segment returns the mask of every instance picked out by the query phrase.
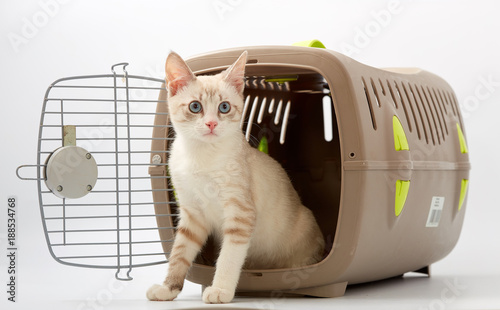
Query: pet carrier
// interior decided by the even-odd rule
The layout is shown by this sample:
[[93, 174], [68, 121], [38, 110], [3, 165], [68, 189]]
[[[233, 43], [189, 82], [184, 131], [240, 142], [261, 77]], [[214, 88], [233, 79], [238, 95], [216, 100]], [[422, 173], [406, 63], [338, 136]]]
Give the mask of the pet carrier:
[[[237, 292], [253, 294], [272, 291], [328, 297], [343, 296], [347, 285], [394, 277], [413, 271], [428, 273], [430, 265], [446, 256], [457, 242], [464, 218], [470, 167], [463, 123], [454, 92], [446, 82], [433, 74], [417, 69], [377, 69], [359, 63], [341, 54], [323, 48], [319, 41], [300, 43], [307, 46], [268, 46], [237, 48], [203, 54], [186, 61], [195, 74], [216, 74], [227, 68], [246, 49], [249, 53], [246, 70], [245, 105], [241, 126], [249, 142], [280, 162], [289, 175], [304, 204], [313, 211], [328, 246], [323, 260], [315, 265], [284, 269], [242, 270]], [[168, 118], [165, 88], [161, 80], [116, 73], [112, 74], [61, 79], [50, 86], [44, 101], [39, 137], [37, 174], [41, 213], [49, 249], [58, 262], [80, 266], [117, 269], [117, 277], [128, 279], [131, 268], [164, 262], [171, 249], [176, 223], [175, 189], [171, 188], [167, 164], [169, 145], [175, 136]], [[210, 239], [191, 268], [187, 280], [207, 286], [211, 284], [218, 250]], [[83, 181], [70, 183], [76, 178]]]
[[[227, 68], [246, 49], [249, 53], [246, 71], [245, 105], [242, 126], [250, 143], [265, 150], [285, 168], [305, 205], [313, 211], [329, 247], [324, 259], [315, 265], [289, 269], [243, 270], [237, 292], [278, 291], [317, 296], [331, 297], [343, 295], [347, 285], [392, 277], [413, 271], [429, 273], [429, 266], [447, 255], [457, 242], [463, 221], [470, 166], [463, 124], [454, 92], [447, 83], [437, 76], [416, 68], [377, 69], [364, 65], [331, 50], [298, 46], [266, 46], [238, 48], [209, 53], [188, 59], [187, 63], [195, 74], [216, 74]], [[188, 280], [207, 286], [211, 284], [215, 269], [216, 249], [210, 241], [189, 271]], [[161, 213], [173, 212], [175, 198], [168, 192], [158, 190], [156, 201], [169, 208]], [[165, 163], [169, 141], [154, 140], [152, 154], [158, 153]], [[155, 124], [168, 124], [166, 106], [159, 103], [158, 108], [164, 113], [156, 117]], [[154, 189], [169, 188], [168, 179], [152, 179]], [[169, 175], [164, 166], [149, 168], [152, 176]], [[160, 217], [158, 226], [175, 226], [172, 217]], [[158, 129], [154, 137], [169, 137], [170, 132]], [[303, 44], [323, 47], [320, 42], [314, 41]], [[170, 252], [171, 243], [163, 243], [165, 252]], [[163, 239], [169, 238], [168, 231], [159, 231]], [[166, 93], [161, 93], [160, 99], [165, 101]]]

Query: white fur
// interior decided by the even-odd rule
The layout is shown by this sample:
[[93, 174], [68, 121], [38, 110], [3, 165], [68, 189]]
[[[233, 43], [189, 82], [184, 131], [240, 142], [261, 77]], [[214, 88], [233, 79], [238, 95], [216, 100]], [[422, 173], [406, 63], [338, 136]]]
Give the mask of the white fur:
[[147, 298], [150, 300], [155, 300], [170, 301], [176, 298], [177, 296], [180, 292], [180, 290], [176, 290], [172, 291], [168, 287], [156, 284], [155, 284], [147, 290]]

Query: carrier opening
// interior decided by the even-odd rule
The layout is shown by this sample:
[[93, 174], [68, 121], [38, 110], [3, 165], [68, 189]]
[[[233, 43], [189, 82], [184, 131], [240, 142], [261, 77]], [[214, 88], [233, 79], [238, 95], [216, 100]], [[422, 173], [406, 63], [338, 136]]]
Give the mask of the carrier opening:
[[[281, 75], [279, 70], [272, 70], [268, 67], [262, 67], [263, 71], [253, 66], [252, 75], [246, 77], [243, 118], [240, 125], [249, 143], [260, 150], [267, 153], [280, 163], [289, 176], [304, 205], [312, 211], [320, 227], [326, 242], [325, 257], [330, 253], [335, 236], [340, 202], [341, 174], [341, 159], [338, 129], [331, 90], [323, 76], [315, 72], [298, 69], [296, 73], [288, 67]], [[218, 248], [210, 237], [207, 243], [195, 261], [198, 264], [214, 266], [218, 255]], [[219, 72], [209, 72], [215, 74]]]

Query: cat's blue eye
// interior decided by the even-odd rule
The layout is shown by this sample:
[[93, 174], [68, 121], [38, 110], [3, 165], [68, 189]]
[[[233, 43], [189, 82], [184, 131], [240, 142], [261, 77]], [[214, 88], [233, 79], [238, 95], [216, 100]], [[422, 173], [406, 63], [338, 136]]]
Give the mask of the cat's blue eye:
[[201, 103], [197, 101], [194, 101], [189, 104], [189, 110], [193, 113], [197, 113], [201, 112], [202, 108], [202, 107]]
[[219, 107], [219, 111], [224, 114], [228, 113], [230, 111], [231, 107], [229, 103], [230, 102], [224, 102], [220, 103]]

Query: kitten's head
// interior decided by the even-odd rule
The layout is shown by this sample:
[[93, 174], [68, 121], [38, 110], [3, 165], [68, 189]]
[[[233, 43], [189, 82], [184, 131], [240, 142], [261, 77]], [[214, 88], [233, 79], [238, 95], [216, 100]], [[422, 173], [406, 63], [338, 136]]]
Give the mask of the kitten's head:
[[210, 143], [216, 142], [225, 137], [236, 136], [241, 133], [239, 125], [243, 109], [244, 74], [247, 55], [246, 50], [228, 69], [216, 75], [210, 76], [195, 76], [181, 57], [172, 51], [167, 58], [165, 67], [166, 73], [166, 80], [168, 88], [168, 106], [171, 120], [177, 134], [190, 139], [195, 139]]

